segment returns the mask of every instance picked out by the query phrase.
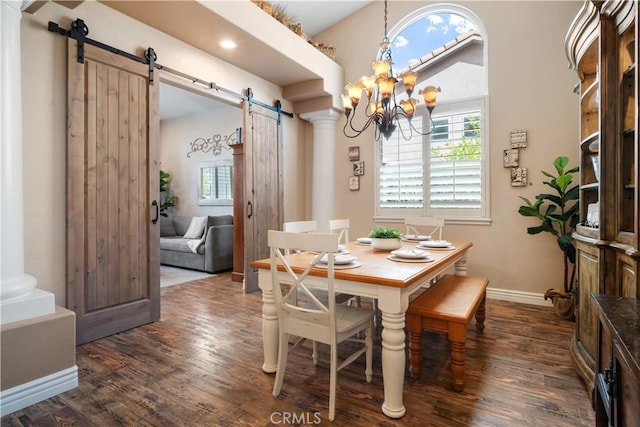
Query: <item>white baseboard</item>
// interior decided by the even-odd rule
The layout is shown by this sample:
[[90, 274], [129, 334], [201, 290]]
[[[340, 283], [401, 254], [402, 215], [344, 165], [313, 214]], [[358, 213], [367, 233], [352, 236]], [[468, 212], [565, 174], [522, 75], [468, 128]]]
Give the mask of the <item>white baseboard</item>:
[[78, 367], [74, 366], [55, 373], [0, 392], [0, 416], [3, 416], [44, 400], [74, 388], [78, 386]]
[[550, 300], [544, 301], [544, 294], [541, 294], [528, 292], [500, 289], [488, 287], [487, 290], [487, 299], [493, 299], [514, 302], [533, 305], [554, 307]]

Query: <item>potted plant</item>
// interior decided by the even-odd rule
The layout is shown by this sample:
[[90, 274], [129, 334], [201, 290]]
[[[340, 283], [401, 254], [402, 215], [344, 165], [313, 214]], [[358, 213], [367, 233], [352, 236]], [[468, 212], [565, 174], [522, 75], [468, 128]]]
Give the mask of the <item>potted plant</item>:
[[552, 288], [545, 293], [545, 300], [551, 298], [558, 314], [564, 318], [573, 318], [574, 297], [573, 292], [576, 267], [576, 251], [572, 236], [579, 219], [579, 185], [573, 185], [573, 174], [578, 172], [579, 168], [575, 167], [565, 170], [569, 162], [568, 157], [559, 156], [553, 162], [557, 175], [542, 171], [550, 180], [542, 182], [554, 190], [554, 194], [546, 193], [537, 195], [533, 203], [525, 197], [519, 196], [526, 204], [519, 207], [519, 213], [524, 216], [533, 217], [540, 219], [540, 225], [527, 228], [527, 233], [532, 235], [547, 232], [555, 236], [559, 248], [563, 254], [564, 264], [564, 279], [562, 291]]
[[169, 185], [171, 181], [170, 173], [160, 170], [160, 176], [159, 174], [160, 184], [160, 195], [161, 201], [159, 211], [160, 209], [160, 215], [166, 217], [168, 216], [167, 209], [171, 207], [174, 207], [177, 201], [178, 197], [169, 193]]
[[397, 249], [401, 247], [401, 236], [399, 230], [391, 228], [387, 228], [382, 226], [376, 226], [371, 232], [369, 236], [372, 240], [371, 243], [371, 247], [378, 250], [393, 250]]

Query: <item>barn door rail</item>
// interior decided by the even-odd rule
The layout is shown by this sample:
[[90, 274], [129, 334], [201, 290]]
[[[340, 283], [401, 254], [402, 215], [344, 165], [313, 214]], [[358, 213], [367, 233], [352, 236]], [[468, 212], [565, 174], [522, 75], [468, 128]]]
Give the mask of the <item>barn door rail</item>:
[[114, 47], [92, 39], [87, 37], [89, 33], [89, 28], [82, 19], [75, 19], [68, 30], [61, 27], [56, 23], [49, 21], [48, 26], [48, 30], [73, 39], [77, 40], [77, 59], [78, 63], [84, 63], [84, 45], [88, 44], [135, 61], [149, 66], [149, 83], [154, 86], [154, 70], [158, 69], [184, 79], [189, 80], [206, 88], [232, 96], [236, 97], [242, 100], [259, 105], [270, 110], [278, 113], [278, 124], [282, 114], [292, 118], [293, 113], [282, 110], [280, 100], [275, 100], [275, 106], [264, 103], [253, 98], [252, 90], [248, 87], [246, 95], [242, 94], [220, 86], [215, 83], [204, 80], [160, 64], [156, 62], [157, 58], [156, 52], [150, 47], [146, 49], [143, 56], [139, 56], [126, 52]]

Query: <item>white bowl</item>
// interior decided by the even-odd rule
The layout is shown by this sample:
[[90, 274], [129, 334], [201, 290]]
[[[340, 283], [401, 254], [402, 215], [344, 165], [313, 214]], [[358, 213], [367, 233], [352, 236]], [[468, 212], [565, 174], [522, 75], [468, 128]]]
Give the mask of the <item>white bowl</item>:
[[380, 250], [387, 251], [395, 250], [400, 248], [402, 244], [401, 239], [397, 238], [371, 238], [371, 247], [376, 250]]

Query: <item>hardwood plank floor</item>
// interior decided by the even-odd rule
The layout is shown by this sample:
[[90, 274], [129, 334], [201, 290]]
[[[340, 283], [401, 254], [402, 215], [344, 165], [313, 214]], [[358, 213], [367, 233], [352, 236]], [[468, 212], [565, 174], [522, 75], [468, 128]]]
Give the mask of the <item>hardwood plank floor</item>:
[[[277, 399], [271, 395], [274, 375], [262, 373], [261, 293], [243, 294], [240, 285], [230, 281], [230, 272], [218, 276], [162, 289], [162, 317], [160, 321], [79, 346], [76, 351], [80, 383], [77, 388], [3, 417], [1, 426], [247, 426], [328, 424], [328, 347], [321, 346], [319, 366], [312, 365], [309, 343], [291, 352], [281, 395]], [[448, 341], [443, 334], [425, 333], [422, 378], [413, 379], [406, 373], [404, 398], [407, 414], [400, 420], [388, 419], [380, 410], [384, 399], [380, 354], [380, 330], [376, 335], [373, 383], [366, 384], [363, 358], [338, 373], [335, 426], [594, 426], [594, 415], [585, 386], [575, 372], [568, 350], [574, 323], [558, 319], [550, 308], [487, 300], [486, 330], [478, 335], [470, 324], [467, 341], [465, 391], [459, 394], [452, 390], [448, 359]]]

